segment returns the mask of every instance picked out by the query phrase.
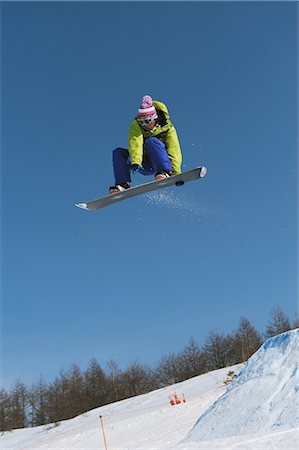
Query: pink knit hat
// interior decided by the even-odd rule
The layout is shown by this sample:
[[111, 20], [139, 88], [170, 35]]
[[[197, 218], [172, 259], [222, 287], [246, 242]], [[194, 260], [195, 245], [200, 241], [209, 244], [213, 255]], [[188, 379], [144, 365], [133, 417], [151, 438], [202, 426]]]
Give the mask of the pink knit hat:
[[147, 118], [155, 119], [159, 116], [157, 116], [157, 112], [154, 106], [153, 107], [153, 102], [152, 98], [148, 95], [145, 95], [142, 99], [142, 103], [138, 110], [138, 116], [140, 119]]

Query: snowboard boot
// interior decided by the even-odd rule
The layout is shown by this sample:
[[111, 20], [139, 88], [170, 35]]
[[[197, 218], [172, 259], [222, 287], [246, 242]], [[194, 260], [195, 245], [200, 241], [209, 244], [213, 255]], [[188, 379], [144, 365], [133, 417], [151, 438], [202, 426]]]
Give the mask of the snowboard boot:
[[155, 179], [157, 181], [158, 181], [162, 180], [171, 176], [171, 172], [166, 171], [162, 171], [157, 173], [156, 172]]
[[111, 195], [116, 194], [132, 187], [130, 185], [127, 181], [126, 183], [122, 183], [117, 185], [110, 186], [109, 191], [109, 192]]

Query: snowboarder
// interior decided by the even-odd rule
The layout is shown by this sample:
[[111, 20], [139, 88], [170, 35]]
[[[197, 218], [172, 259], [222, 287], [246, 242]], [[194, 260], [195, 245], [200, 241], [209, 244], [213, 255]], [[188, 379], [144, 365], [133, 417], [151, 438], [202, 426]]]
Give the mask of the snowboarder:
[[182, 154], [176, 130], [170, 119], [167, 107], [163, 102], [153, 100], [149, 95], [145, 95], [142, 99], [142, 103], [138, 110], [138, 114], [134, 119], [129, 130], [128, 145], [128, 149], [122, 148], [116, 148], [113, 152], [113, 165], [115, 181], [115, 185], [109, 187], [110, 194], [115, 194], [131, 187], [131, 172], [138, 172], [144, 175], [154, 175], [156, 180], [167, 178], [172, 175], [181, 174]]

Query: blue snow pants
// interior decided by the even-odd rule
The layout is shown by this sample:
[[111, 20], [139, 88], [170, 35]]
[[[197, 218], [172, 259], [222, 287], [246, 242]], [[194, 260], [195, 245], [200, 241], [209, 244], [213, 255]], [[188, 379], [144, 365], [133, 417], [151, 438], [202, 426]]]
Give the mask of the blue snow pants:
[[[143, 155], [142, 168], [139, 169], [139, 173], [143, 175], [154, 175], [162, 171], [172, 172], [172, 167], [165, 145], [157, 137], [147, 138], [144, 145], [144, 151]], [[123, 148], [116, 148], [113, 152], [113, 166], [116, 185], [131, 181], [130, 168], [131, 163], [128, 150]]]

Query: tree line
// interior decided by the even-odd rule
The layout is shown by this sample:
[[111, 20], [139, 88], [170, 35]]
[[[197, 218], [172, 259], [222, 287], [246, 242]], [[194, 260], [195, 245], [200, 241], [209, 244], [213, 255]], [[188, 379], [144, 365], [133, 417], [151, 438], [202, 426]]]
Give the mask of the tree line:
[[91, 361], [86, 370], [81, 370], [79, 366], [75, 364], [67, 371], [62, 371], [52, 382], [48, 383], [41, 378], [30, 387], [26, 386], [19, 378], [10, 390], [0, 389], [0, 429], [3, 431], [52, 423], [57, 425], [62, 420], [68, 419], [100, 406], [149, 392], [153, 390], [173, 384], [210, 371], [226, 367], [246, 361], [262, 344], [265, 339], [299, 326], [298, 318], [292, 323], [285, 313], [279, 308], [274, 308], [272, 312], [264, 333], [260, 333], [245, 317], [241, 317], [238, 328], [232, 333], [226, 335], [211, 331], [201, 346], [192, 338], [180, 352], [164, 355], [157, 364], [153, 367], [138, 361], [131, 363], [125, 370], [121, 370], [115, 361], [110, 360], [105, 371], [94, 357]]

